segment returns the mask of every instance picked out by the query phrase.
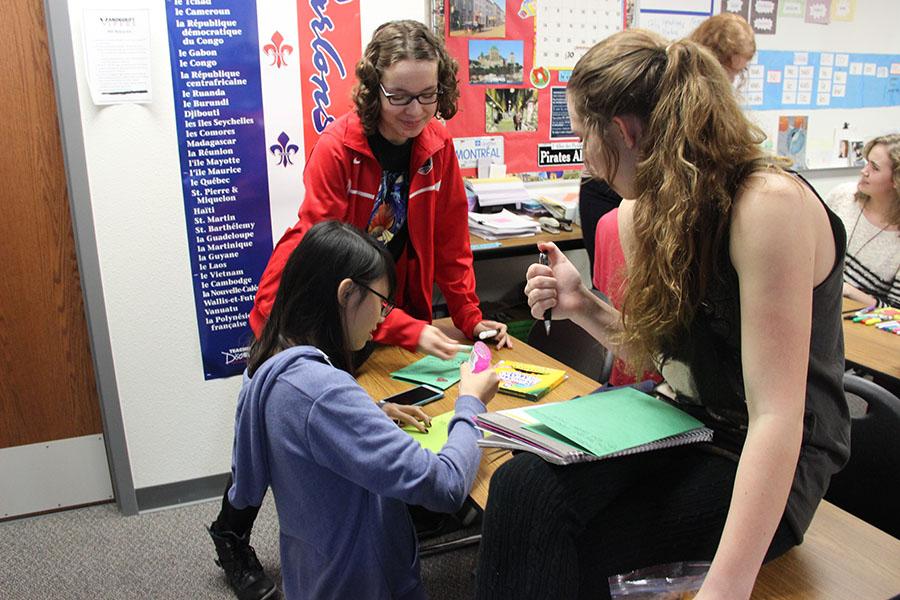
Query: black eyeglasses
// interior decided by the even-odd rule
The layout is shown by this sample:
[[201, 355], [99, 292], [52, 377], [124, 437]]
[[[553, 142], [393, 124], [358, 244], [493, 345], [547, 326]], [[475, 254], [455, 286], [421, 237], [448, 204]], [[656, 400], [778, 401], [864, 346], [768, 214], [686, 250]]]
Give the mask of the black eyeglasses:
[[435, 104], [442, 92], [438, 89], [434, 91], [425, 92], [415, 95], [391, 93], [387, 92], [381, 83], [379, 83], [380, 90], [391, 105], [400, 106], [405, 106], [410, 104], [413, 100], [417, 100], [419, 104], [426, 105]]
[[381, 301], [381, 316], [386, 318], [395, 307], [394, 303], [386, 297], [381, 294], [368, 286], [358, 282], [354, 281], [357, 285], [367, 290], [377, 296]]

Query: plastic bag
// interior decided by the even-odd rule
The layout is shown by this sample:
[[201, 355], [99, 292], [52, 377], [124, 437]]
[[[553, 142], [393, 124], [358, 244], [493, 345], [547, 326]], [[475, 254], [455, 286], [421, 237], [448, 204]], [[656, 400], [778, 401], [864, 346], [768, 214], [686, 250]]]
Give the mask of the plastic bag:
[[610, 577], [608, 581], [612, 599], [626, 598], [630, 600], [687, 600], [693, 597], [701, 586], [710, 566], [710, 562], [677, 562], [653, 566]]

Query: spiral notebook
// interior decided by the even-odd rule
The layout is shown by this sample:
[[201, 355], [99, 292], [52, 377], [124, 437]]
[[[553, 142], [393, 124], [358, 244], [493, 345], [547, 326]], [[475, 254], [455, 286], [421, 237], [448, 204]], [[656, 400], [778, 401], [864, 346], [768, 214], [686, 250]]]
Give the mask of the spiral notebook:
[[478, 442], [480, 446], [529, 451], [552, 463], [563, 465], [598, 460], [711, 440], [713, 432], [700, 421], [665, 401], [632, 388], [619, 388], [566, 401], [476, 415], [476, 425], [489, 435]]

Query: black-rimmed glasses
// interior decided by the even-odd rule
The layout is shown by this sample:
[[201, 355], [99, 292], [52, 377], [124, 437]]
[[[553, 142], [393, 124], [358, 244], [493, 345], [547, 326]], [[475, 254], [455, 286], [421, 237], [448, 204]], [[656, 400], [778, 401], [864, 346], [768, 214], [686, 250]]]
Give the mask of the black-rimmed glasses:
[[410, 104], [413, 100], [417, 100], [422, 105], [428, 105], [435, 104], [442, 92], [438, 89], [433, 91], [424, 92], [416, 95], [392, 93], [386, 91], [383, 85], [379, 83], [380, 90], [391, 105], [400, 106], [405, 106]]
[[394, 303], [386, 297], [381, 294], [370, 287], [364, 284], [354, 281], [357, 285], [367, 290], [377, 296], [381, 301], [381, 317], [386, 318], [395, 307]]

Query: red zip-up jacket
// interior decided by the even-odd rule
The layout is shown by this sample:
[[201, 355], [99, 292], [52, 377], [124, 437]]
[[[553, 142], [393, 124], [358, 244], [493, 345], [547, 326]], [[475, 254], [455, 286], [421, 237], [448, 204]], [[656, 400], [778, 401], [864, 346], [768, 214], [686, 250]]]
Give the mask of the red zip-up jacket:
[[[474, 327], [483, 319], [477, 296], [468, 228], [467, 204], [463, 183], [451, 138], [442, 125], [433, 119], [414, 140], [411, 155], [407, 219], [409, 235], [407, 247], [397, 266], [397, 306], [374, 333], [374, 341], [415, 350], [422, 330], [431, 320], [433, 283], [437, 284], [446, 300], [454, 325], [471, 339]], [[305, 198], [299, 210], [297, 223], [284, 234], [276, 246], [261, 279], [249, 320], [255, 335], [260, 335], [270, 312], [287, 259], [311, 225], [326, 220], [341, 220], [365, 231], [381, 180], [382, 170], [370, 147], [358, 115], [352, 112], [339, 118], [326, 129], [312, 151], [304, 171]]]

